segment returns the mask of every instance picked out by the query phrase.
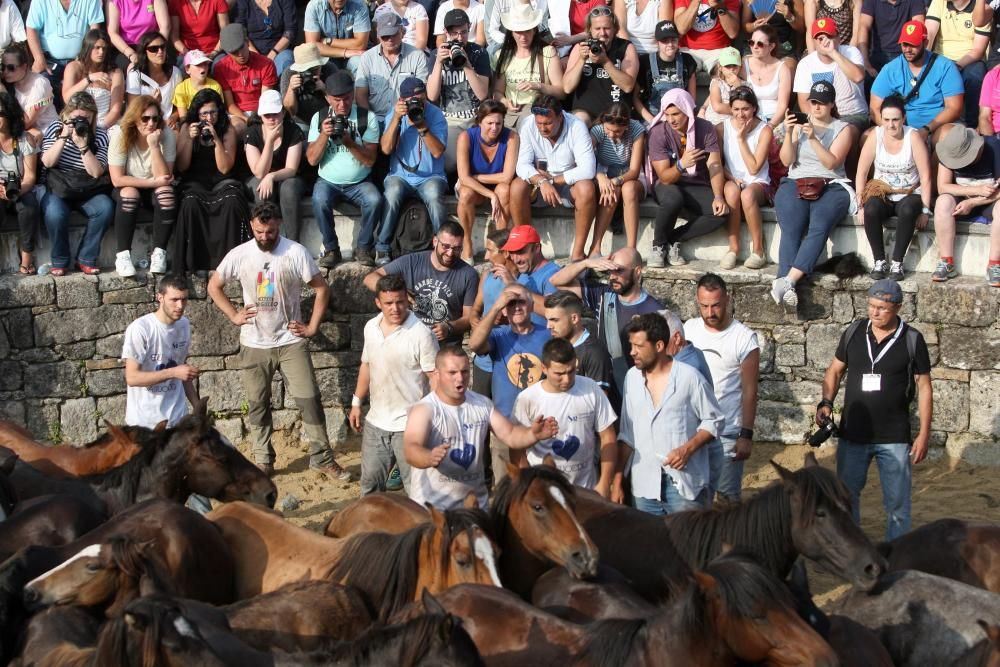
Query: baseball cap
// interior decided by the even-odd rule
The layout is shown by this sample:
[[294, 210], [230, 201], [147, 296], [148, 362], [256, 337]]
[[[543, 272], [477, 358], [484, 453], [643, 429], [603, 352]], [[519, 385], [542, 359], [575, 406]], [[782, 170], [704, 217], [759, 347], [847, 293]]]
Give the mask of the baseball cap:
[[883, 279], [875, 281], [867, 292], [868, 296], [876, 299], [895, 304], [901, 304], [903, 300], [902, 290], [897, 282], [891, 279]]
[[814, 21], [811, 28], [811, 35], [815, 37], [821, 34], [825, 34], [832, 38], [837, 36], [837, 27], [835, 22], [831, 18], [823, 17], [824, 18], [819, 18]]
[[675, 23], [669, 20], [660, 21], [656, 26], [655, 33], [655, 39], [658, 41], [663, 41], [672, 38], [678, 38], [679, 40], [680, 35]]
[[926, 27], [923, 22], [917, 21], [908, 21], [902, 27], [898, 43], [918, 46], [922, 44], [927, 35]]
[[409, 76], [401, 83], [399, 93], [401, 98], [408, 98], [426, 91], [426, 87], [424, 81], [414, 76]]
[[220, 38], [220, 45], [223, 51], [227, 53], [232, 53], [240, 50], [247, 42], [247, 35], [245, 27], [240, 23], [230, 23], [221, 29]]
[[984, 138], [976, 130], [955, 124], [935, 145], [935, 151], [941, 164], [952, 170], [961, 169], [970, 165], [976, 160], [984, 143]]
[[471, 22], [467, 13], [461, 9], [452, 9], [445, 14], [443, 25], [445, 29], [468, 24], [471, 25]]
[[731, 47], [727, 47], [719, 50], [718, 63], [721, 67], [732, 66], [739, 66], [742, 61], [741, 53], [735, 48]]
[[387, 37], [397, 34], [403, 26], [402, 20], [393, 10], [380, 15], [375, 22], [378, 37]]
[[279, 113], [283, 107], [279, 91], [273, 90], [263, 91], [260, 97], [258, 107], [258, 115]]
[[205, 63], [211, 63], [212, 61], [202, 50], [191, 50], [184, 55], [183, 64], [185, 68], [192, 65], [197, 65]]
[[816, 101], [825, 104], [831, 104], [835, 102], [835, 92], [833, 86], [829, 83], [825, 81], [817, 81], [811, 86], [807, 99], [812, 101]]
[[334, 96], [342, 96], [354, 91], [354, 80], [349, 71], [341, 69], [337, 71], [329, 76], [324, 82], [327, 95]]
[[508, 251], [519, 251], [529, 244], [542, 242], [535, 228], [529, 225], [521, 225], [515, 227], [510, 231], [507, 242], [502, 246], [501, 250]]

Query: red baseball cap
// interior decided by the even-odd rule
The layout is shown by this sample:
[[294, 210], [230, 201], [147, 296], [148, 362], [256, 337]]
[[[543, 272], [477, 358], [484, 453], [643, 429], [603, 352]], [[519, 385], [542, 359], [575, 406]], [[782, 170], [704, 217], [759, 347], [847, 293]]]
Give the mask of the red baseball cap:
[[811, 28], [811, 35], [815, 37], [821, 34], [825, 34], [831, 37], [837, 37], [837, 27], [835, 23], [831, 18], [823, 17], [824, 18], [819, 18], [814, 21]]
[[541, 240], [535, 228], [529, 225], [515, 226], [510, 232], [507, 241], [501, 250], [516, 252], [533, 243], [540, 243]]
[[927, 36], [927, 32], [925, 24], [919, 21], [908, 21], [903, 25], [898, 42], [900, 44], [905, 44], [917, 46], [921, 45]]

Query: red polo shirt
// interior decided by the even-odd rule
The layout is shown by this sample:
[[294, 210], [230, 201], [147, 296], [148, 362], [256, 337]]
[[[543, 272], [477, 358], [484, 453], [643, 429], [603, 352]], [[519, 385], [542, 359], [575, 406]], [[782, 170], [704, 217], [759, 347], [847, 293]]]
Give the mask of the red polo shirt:
[[227, 55], [213, 68], [213, 76], [219, 83], [223, 89], [232, 92], [235, 103], [244, 112], [256, 112], [263, 88], [277, 88], [278, 80], [275, 67], [272, 61], [266, 57], [251, 50], [247, 64], [240, 66], [231, 55]]
[[[718, 18], [710, 9], [706, 0], [694, 0], [699, 2], [698, 13], [691, 29], [680, 38], [679, 46], [692, 49], [711, 50], [723, 48], [730, 46], [732, 41], [725, 32]], [[741, 5], [740, 0], [726, 0], [725, 6], [732, 15], [740, 19]], [[675, 14], [691, 4], [691, 0], [675, 0]]]
[[181, 40], [187, 49], [192, 50], [197, 49], [210, 54], [218, 44], [221, 30], [218, 21], [218, 14], [228, 14], [229, 8], [226, 0], [202, 0], [197, 13], [188, 0], [169, 0], [168, 5], [170, 15], [179, 18], [179, 27]]

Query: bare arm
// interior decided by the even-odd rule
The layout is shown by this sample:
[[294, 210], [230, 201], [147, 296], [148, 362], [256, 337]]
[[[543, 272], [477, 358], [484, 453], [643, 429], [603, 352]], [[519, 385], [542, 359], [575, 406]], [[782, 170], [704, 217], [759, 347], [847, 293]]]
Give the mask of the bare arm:
[[39, 73], [46, 72], [51, 75], [51, 71], [48, 67], [42, 47], [39, 33], [34, 28], [26, 27], [26, 37], [33, 60], [32, 71]]
[[175, 379], [187, 382], [198, 376], [198, 371], [195, 367], [185, 364], [157, 371], [144, 371], [135, 359], [125, 359], [125, 376], [126, 384], [131, 387], [149, 387]]
[[382, 277], [386, 275], [385, 269], [381, 267], [367, 274], [363, 280], [364, 286], [373, 293], [375, 293], [378, 280]]
[[500, 440], [507, 444], [512, 449], [527, 449], [543, 439], [554, 436], [558, 432], [557, 428], [553, 429], [550, 424], [555, 424], [554, 420], [540, 416], [529, 426], [523, 426], [514, 424], [497, 410], [495, 409], [491, 412], [490, 421], [491, 428]]
[[992, 108], [988, 106], [979, 106], [978, 127], [978, 132], [984, 136], [992, 136], [994, 132], [992, 120]]
[[499, 314], [503, 311], [510, 298], [502, 291], [501, 294], [496, 300], [490, 310], [483, 315], [471, 330], [468, 343], [469, 349], [477, 354], [486, 355], [490, 352], [490, 334]]
[[[872, 132], [863, 146], [859, 154], [855, 181], [858, 195], [862, 192], [866, 186], [871, 168], [874, 161], [875, 153], [876, 133]], [[920, 133], [916, 133], [918, 138]]]
[[[743, 361], [740, 366], [741, 382], [742, 391], [741, 396], [741, 422], [743, 428], [753, 430], [755, 422], [758, 400], [758, 384], [760, 352], [759, 348], [752, 351]], [[749, 457], [751, 453], [752, 442], [747, 438], [738, 438], [736, 445], [736, 458], [743, 460]]]
[[[842, 379], [847, 367], [846, 363], [840, 360], [835, 357], [826, 371], [824, 375], [822, 394], [822, 399], [828, 401], [832, 404], [837, 396]], [[817, 410], [816, 421], [817, 425], [822, 425], [821, 418], [832, 414], [832, 407], [824, 406]]]
[[920, 463], [926, 456], [928, 448], [933, 409], [933, 392], [930, 374], [920, 374], [913, 376], [918, 389], [919, 423], [919, 431], [911, 450], [911, 456], [914, 464]]
[[931, 204], [933, 195], [933, 187], [932, 172], [930, 154], [923, 137], [917, 132], [911, 133], [911, 141], [912, 157], [917, 168], [920, 181], [921, 193], [921, 197], [924, 207], [931, 208]]
[[407, 463], [416, 468], [425, 469], [437, 466], [447, 453], [449, 447], [447, 443], [436, 444], [433, 449], [427, 449], [426, 445], [431, 433], [431, 415], [429, 407], [423, 404], [417, 404], [412, 407], [408, 415], [403, 437], [404, 457]]

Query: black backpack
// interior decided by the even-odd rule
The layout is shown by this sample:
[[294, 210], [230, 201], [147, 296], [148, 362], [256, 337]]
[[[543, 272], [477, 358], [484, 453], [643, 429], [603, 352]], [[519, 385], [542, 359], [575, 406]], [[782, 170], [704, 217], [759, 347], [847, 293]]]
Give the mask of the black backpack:
[[397, 258], [407, 254], [431, 249], [434, 232], [426, 207], [419, 198], [410, 198], [405, 201], [401, 209], [391, 245], [391, 253], [393, 258]]

